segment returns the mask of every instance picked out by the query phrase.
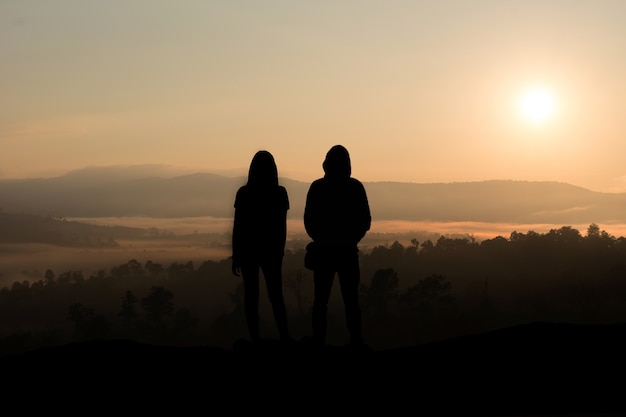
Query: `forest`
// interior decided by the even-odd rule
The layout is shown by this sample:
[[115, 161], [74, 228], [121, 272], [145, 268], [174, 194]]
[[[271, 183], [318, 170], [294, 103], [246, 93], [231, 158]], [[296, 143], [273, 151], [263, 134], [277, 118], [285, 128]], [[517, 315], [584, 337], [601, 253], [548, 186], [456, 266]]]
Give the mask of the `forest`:
[[[365, 342], [375, 350], [415, 345], [531, 322], [596, 324], [626, 322], [626, 238], [613, 236], [592, 223], [584, 233], [568, 225], [543, 233], [514, 231], [509, 235], [478, 241], [472, 237], [441, 236], [435, 240], [400, 242], [375, 246], [361, 251], [361, 300]], [[127, 339], [157, 345], [232, 347], [234, 340], [246, 338], [241, 279], [232, 275], [230, 260], [226, 258], [195, 263], [187, 260], [165, 264], [149, 261], [142, 263], [134, 259], [88, 275], [80, 270], [56, 271], [48, 268], [42, 278], [15, 282], [0, 289], [0, 354], [17, 353], [42, 347], [96, 339]], [[303, 267], [304, 250], [287, 249], [284, 260], [284, 289], [292, 333], [297, 339], [309, 335], [313, 285], [312, 272]], [[347, 342], [341, 299], [336, 282], [329, 308], [328, 343], [340, 345]], [[264, 338], [278, 338], [266, 294], [261, 292], [261, 333]]]

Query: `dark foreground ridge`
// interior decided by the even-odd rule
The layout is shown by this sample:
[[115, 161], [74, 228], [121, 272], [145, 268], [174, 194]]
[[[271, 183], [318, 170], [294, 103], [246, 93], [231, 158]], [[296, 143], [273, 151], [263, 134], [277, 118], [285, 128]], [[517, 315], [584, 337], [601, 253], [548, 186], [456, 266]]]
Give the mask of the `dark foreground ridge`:
[[286, 345], [268, 339], [256, 346], [237, 340], [231, 350], [208, 347], [175, 347], [147, 345], [125, 340], [83, 342], [0, 357], [4, 383], [24, 390], [26, 386], [37, 387], [35, 391], [76, 396], [86, 395], [102, 404], [113, 405], [116, 401], [141, 402], [145, 408], [176, 404], [180, 407], [205, 405], [205, 410], [221, 410], [226, 407], [233, 412], [263, 412], [298, 414], [317, 411], [340, 412], [383, 412], [387, 415], [409, 414], [434, 415], [602, 415], [626, 411], [626, 324], [590, 325], [531, 323], [524, 325], [422, 345], [378, 351], [337, 346], [316, 347], [305, 340]]

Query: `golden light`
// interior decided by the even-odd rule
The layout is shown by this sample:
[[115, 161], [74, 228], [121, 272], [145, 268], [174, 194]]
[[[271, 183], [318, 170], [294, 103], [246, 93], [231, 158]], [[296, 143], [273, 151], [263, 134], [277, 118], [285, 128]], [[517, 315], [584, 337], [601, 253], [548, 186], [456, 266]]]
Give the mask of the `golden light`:
[[543, 89], [535, 89], [525, 92], [521, 98], [520, 105], [523, 117], [532, 122], [542, 122], [547, 120], [553, 115], [555, 108], [555, 100], [553, 95], [550, 91]]

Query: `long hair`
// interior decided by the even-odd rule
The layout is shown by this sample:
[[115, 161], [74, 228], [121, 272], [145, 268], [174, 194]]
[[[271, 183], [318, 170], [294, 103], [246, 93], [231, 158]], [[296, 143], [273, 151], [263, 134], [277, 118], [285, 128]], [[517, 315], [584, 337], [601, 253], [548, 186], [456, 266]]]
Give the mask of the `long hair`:
[[254, 156], [251, 162], [249, 169], [247, 185], [254, 187], [259, 187], [278, 186], [278, 172], [276, 163], [272, 154], [265, 150], [259, 150]]

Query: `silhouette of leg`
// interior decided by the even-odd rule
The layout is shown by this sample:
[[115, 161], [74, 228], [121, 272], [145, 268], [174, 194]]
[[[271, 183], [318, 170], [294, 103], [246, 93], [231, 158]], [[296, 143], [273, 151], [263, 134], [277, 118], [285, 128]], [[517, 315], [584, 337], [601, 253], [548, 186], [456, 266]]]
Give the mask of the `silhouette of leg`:
[[290, 340], [290, 336], [288, 328], [288, 324], [286, 308], [284, 300], [282, 284], [282, 268], [280, 263], [273, 265], [267, 265], [262, 268], [266, 283], [269, 300], [272, 306], [273, 313], [279, 333], [280, 339], [286, 341]]
[[316, 270], [314, 273], [314, 297], [312, 313], [312, 321], [313, 339], [320, 344], [325, 344], [326, 333], [327, 329], [327, 317], [328, 303], [331, 293], [335, 272], [331, 270], [320, 271]]
[[244, 305], [246, 321], [250, 338], [253, 342], [260, 341], [259, 320], [259, 268], [257, 267], [243, 266], [241, 271], [244, 285]]
[[344, 303], [346, 324], [350, 337], [350, 344], [355, 345], [360, 345], [363, 343], [362, 336], [361, 312], [358, 295], [360, 279], [360, 270], [357, 255], [351, 255], [341, 267], [338, 272], [339, 279], [342, 297]]

